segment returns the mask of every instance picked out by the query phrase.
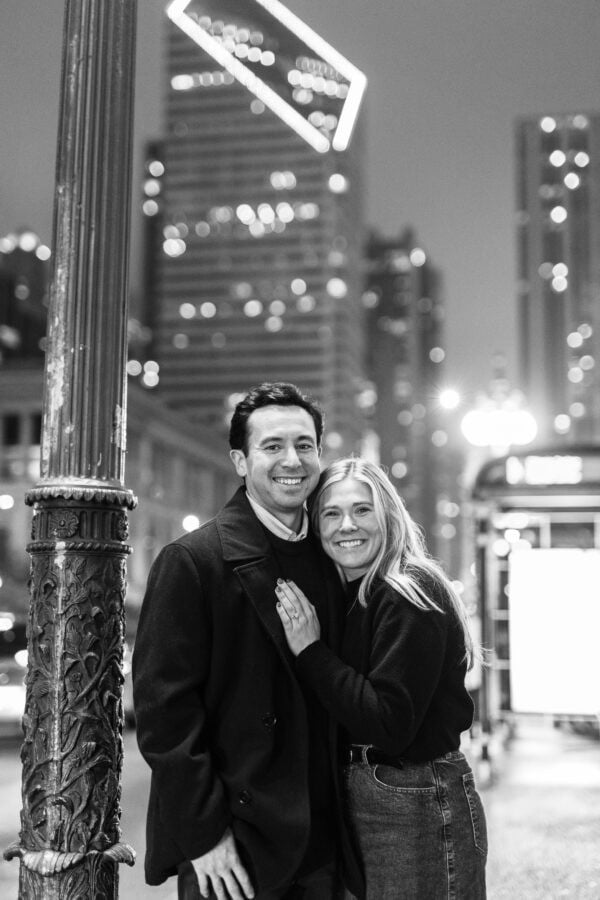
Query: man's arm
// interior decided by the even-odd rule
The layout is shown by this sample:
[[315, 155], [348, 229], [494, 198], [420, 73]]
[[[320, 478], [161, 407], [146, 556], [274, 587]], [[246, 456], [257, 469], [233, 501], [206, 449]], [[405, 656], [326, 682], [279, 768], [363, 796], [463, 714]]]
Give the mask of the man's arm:
[[138, 627], [133, 659], [133, 677], [137, 735], [140, 751], [153, 771], [153, 785], [157, 792], [161, 825], [186, 859], [193, 860], [217, 847], [232, 819], [222, 783], [212, 764], [206, 711], [202, 699], [210, 658], [209, 613], [194, 560], [187, 549], [176, 543], [163, 549], [151, 569]]

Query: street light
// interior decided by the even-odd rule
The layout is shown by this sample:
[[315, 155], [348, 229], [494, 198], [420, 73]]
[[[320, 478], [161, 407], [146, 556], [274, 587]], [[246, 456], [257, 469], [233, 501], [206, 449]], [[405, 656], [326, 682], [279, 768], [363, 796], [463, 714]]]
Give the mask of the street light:
[[533, 414], [523, 407], [524, 399], [521, 392], [498, 386], [489, 395], [479, 394], [475, 408], [466, 413], [461, 422], [461, 430], [468, 442], [474, 447], [487, 448], [494, 453], [501, 453], [516, 445], [525, 445], [531, 443], [537, 435], [537, 424]]

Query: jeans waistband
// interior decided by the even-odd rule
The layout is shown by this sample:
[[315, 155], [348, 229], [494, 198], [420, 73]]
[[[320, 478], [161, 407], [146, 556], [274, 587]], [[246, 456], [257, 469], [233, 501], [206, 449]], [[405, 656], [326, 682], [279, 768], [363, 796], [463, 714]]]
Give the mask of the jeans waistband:
[[363, 763], [369, 765], [387, 765], [401, 768], [406, 765], [426, 765], [433, 762], [452, 761], [461, 761], [467, 759], [461, 750], [451, 751], [436, 758], [416, 761], [404, 757], [387, 754], [379, 750], [376, 746], [368, 744], [351, 744], [341, 748], [341, 761], [342, 765], [357, 763]]

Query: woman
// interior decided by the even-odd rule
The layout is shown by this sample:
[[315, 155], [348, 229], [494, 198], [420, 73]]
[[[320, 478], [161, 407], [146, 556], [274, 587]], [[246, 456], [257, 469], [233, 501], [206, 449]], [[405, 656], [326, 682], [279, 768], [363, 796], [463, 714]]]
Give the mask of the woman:
[[339, 657], [320, 641], [320, 626], [313, 606], [292, 581], [277, 584], [277, 609], [302, 682], [310, 686], [339, 725], [344, 764], [343, 781], [349, 826], [363, 864], [367, 900], [443, 900], [482, 900], [485, 896], [486, 828], [484, 812], [469, 765], [460, 751], [460, 736], [472, 723], [473, 705], [465, 687], [465, 676], [474, 652], [462, 604], [439, 567], [428, 557], [417, 528], [385, 473], [368, 461], [352, 458], [335, 462], [322, 473], [312, 507], [313, 524], [326, 553], [334, 560], [347, 588], [347, 619]]

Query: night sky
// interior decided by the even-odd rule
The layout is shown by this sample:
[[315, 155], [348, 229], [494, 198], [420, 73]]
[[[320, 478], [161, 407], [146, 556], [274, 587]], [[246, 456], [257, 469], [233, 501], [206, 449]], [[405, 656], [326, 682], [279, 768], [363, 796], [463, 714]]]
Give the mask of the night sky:
[[[447, 312], [445, 381], [462, 390], [467, 401], [490, 379], [492, 354], [497, 351], [507, 354], [510, 374], [516, 382], [516, 355], [513, 120], [519, 115], [600, 111], [600, 0], [290, 0], [289, 7], [367, 74], [369, 80], [364, 111], [368, 126], [366, 169], [368, 223], [388, 235], [396, 235], [408, 223], [416, 229], [419, 241], [443, 274]], [[60, 0], [2, 0], [0, 11], [0, 236], [25, 225], [34, 229], [46, 243], [51, 243], [53, 188], [64, 3]], [[138, 179], [143, 142], [161, 132], [161, 95], [160, 32], [165, 2], [138, 0], [135, 175]], [[132, 288], [139, 289], [139, 225], [133, 224]]]

